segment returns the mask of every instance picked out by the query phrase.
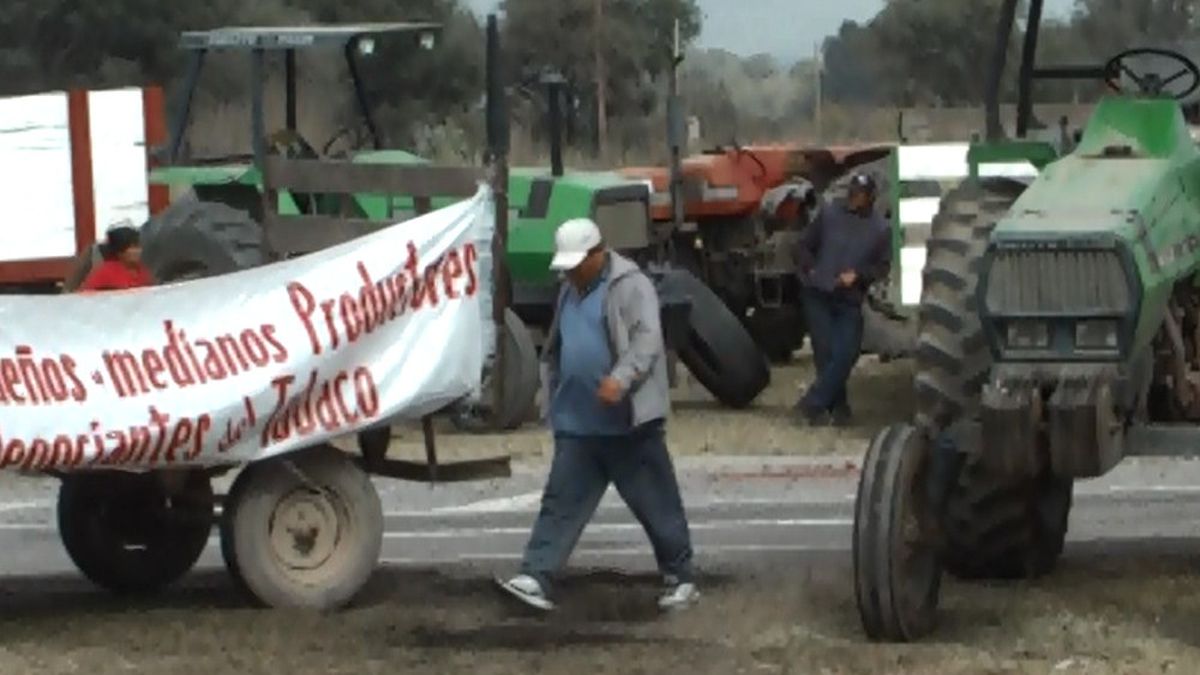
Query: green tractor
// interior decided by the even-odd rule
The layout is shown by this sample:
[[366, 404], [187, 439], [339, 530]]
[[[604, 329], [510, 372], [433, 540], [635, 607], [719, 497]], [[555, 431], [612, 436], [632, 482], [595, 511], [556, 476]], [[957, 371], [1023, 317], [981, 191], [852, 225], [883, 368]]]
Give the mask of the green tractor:
[[[1043, 1], [1029, 0], [1015, 141], [1003, 141], [996, 98], [1018, 1], [1005, 0], [989, 82], [988, 141], [971, 150], [972, 175], [944, 198], [932, 228], [920, 307], [915, 422], [890, 426], [876, 434], [865, 456], [857, 496], [853, 541], [855, 591], [863, 628], [872, 639], [914, 641], [934, 629], [942, 570], [964, 579], [1029, 578], [1051, 572], [1063, 549], [1075, 479], [1103, 476], [1127, 456], [1193, 454], [1200, 441], [1200, 194], [1200, 155], [1181, 105], [1200, 85], [1200, 68], [1183, 54], [1165, 49], [1130, 49], [1095, 67], [1039, 68], [1033, 64]], [[1031, 140], [1031, 86], [1039, 78], [1097, 78], [1114, 92], [1100, 100], [1083, 129], [1056, 144]], [[1031, 182], [998, 177], [988, 163], [1031, 162], [1040, 172]]]
[[[267, 262], [274, 255], [261, 233], [264, 157], [275, 154], [297, 159], [345, 158], [357, 164], [424, 165], [428, 161], [404, 150], [384, 148], [359, 62], [375, 53], [375, 39], [413, 40], [424, 49], [432, 48], [442, 28], [432, 23], [376, 23], [359, 25], [265, 28], [228, 28], [183, 33], [181, 44], [191, 55], [179, 105], [172, 118], [169, 140], [149, 178], [150, 183], [188, 192], [145, 225], [143, 237], [144, 258], [160, 282], [231, 272]], [[536, 333], [550, 324], [558, 278], [548, 269], [556, 226], [573, 217], [593, 217], [611, 245], [642, 263], [656, 283], [660, 296], [664, 333], [670, 347], [685, 355], [729, 353], [696, 339], [696, 329], [688, 324], [693, 295], [709, 290], [685, 272], [661, 266], [649, 216], [649, 187], [614, 172], [563, 172], [560, 149], [552, 148], [557, 159], [551, 169], [511, 168], [508, 183], [510, 225], [507, 262], [512, 284], [506, 327], [509, 352], [521, 357], [506, 360], [505, 382], [512, 384], [503, 410], [488, 411], [463, 404], [451, 417], [460, 427], [473, 430], [513, 429], [529, 418], [538, 393]], [[253, 147], [244, 155], [203, 158], [183, 156], [190, 110], [206, 55], [217, 50], [239, 52], [248, 55]], [[315, 147], [299, 131], [297, 115], [297, 50], [339, 50], [344, 58], [357, 103], [358, 122], [344, 127], [321, 145]], [[731, 318], [733, 331], [719, 332], [713, 344], [751, 345], [752, 359], [708, 369], [726, 375], [709, 381], [741, 385], [729, 395], [717, 397], [729, 406], [748, 405], [769, 382], [769, 369], [745, 331]], [[411, 196], [354, 195], [351, 215], [374, 220], [406, 217], [417, 213]], [[280, 55], [284, 71], [283, 128], [269, 131], [264, 110], [267, 54]], [[308, 195], [281, 192], [278, 214], [344, 214], [339, 195]], [[344, 139], [351, 139], [349, 152], [330, 153]], [[432, 208], [448, 205], [456, 198], [433, 199]], [[690, 366], [700, 358], [683, 358]]]

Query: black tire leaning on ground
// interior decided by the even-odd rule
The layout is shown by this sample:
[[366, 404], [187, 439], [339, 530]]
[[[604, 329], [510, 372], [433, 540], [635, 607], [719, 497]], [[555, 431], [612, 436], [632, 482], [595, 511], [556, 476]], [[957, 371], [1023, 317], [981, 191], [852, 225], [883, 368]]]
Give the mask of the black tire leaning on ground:
[[719, 297], [698, 278], [684, 270], [672, 270], [664, 274], [662, 286], [672, 286], [691, 299], [688, 335], [678, 350], [679, 357], [699, 382], [723, 404], [732, 408], [745, 408], [769, 385], [771, 373], [767, 358], [744, 326]]
[[[920, 304], [915, 383], [918, 426], [934, 434], [957, 420], [977, 416], [982, 387], [992, 366], [992, 357], [984, 338], [975, 295], [979, 280], [979, 266], [992, 229], [1020, 194], [1021, 186], [1007, 180], [967, 181], [948, 192], [932, 225]], [[1037, 577], [1052, 570], [1064, 545], [1073, 481], [1051, 479], [1003, 481], [987, 474], [974, 455], [969, 456], [949, 499], [943, 525], [946, 542], [942, 563], [951, 574], [965, 579]]]
[[785, 305], [777, 307], [759, 308], [743, 322], [755, 341], [767, 356], [771, 363], [783, 365], [790, 362], [795, 351], [802, 347], [806, 336], [806, 329], [802, 309], [799, 305]]

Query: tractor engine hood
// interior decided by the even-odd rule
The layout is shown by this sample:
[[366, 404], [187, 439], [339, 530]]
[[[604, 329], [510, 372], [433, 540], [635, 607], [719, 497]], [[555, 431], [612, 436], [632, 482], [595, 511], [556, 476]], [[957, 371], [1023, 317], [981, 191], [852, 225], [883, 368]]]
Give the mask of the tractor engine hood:
[[[723, 147], [685, 158], [681, 162], [683, 200], [689, 217], [742, 217], [750, 215], [763, 208], [763, 198], [770, 190], [798, 179], [804, 180], [820, 192], [855, 167], [885, 158], [894, 151], [895, 146], [882, 144], [822, 147], [781, 144]], [[670, 221], [670, 169], [663, 167], [628, 167], [619, 170], [625, 177], [646, 181], [652, 191], [650, 200], [653, 220]]]
[[1144, 352], [1160, 329], [1175, 284], [1195, 275], [1200, 248], [1199, 195], [1193, 186], [1200, 171], [1200, 159], [1174, 102], [1110, 99], [1100, 104], [1075, 152], [1048, 165], [995, 226], [981, 270], [978, 299], [984, 331], [999, 361], [1121, 361]]

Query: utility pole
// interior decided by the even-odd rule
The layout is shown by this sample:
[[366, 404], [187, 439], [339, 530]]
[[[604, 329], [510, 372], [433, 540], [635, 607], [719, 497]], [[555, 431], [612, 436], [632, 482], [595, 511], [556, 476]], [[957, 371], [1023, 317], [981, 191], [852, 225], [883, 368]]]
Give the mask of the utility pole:
[[813, 61], [814, 79], [814, 94], [815, 98], [814, 113], [814, 124], [816, 132], [816, 139], [818, 143], [823, 142], [823, 118], [822, 114], [823, 100], [823, 56], [821, 46], [819, 42], [814, 45], [814, 57]]
[[594, 50], [596, 85], [597, 129], [597, 155], [603, 158], [607, 145], [606, 92], [606, 69], [603, 51], [604, 43], [602, 36], [603, 32], [604, 13], [603, 0], [594, 0]]
[[674, 229], [677, 233], [682, 228], [684, 213], [683, 207], [681, 155], [685, 136], [683, 112], [678, 90], [678, 68], [684, 59], [680, 43], [679, 22], [676, 18], [674, 25], [671, 65], [669, 71], [667, 106], [667, 136], [670, 149], [670, 195], [672, 207]]

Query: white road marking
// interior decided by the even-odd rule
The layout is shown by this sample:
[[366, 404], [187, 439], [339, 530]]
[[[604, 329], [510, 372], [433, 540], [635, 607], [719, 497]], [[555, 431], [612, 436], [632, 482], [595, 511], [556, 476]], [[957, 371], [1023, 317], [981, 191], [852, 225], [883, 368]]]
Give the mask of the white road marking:
[[[689, 530], [696, 531], [738, 529], [749, 527], [847, 527], [853, 524], [852, 519], [840, 518], [813, 518], [809, 519], [737, 519], [693, 522], [689, 526]], [[441, 539], [462, 538], [492, 535], [527, 535], [530, 531], [530, 527], [478, 527], [476, 528], [456, 528], [420, 531], [410, 530], [398, 530], [385, 532], [384, 539]], [[642, 526], [634, 521], [627, 523], [608, 523], [590, 524], [585, 528], [585, 532], [603, 532], [640, 531]]]
[[[696, 553], [708, 555], [726, 553], [776, 553], [799, 552], [843, 552], [844, 547], [811, 545], [788, 545], [721, 544], [717, 545], [699, 545], [694, 547]], [[521, 553], [497, 552], [495, 553], [465, 553], [452, 557], [436, 559], [423, 559], [404, 557], [383, 557], [380, 562], [384, 564], [424, 566], [465, 562], [509, 562], [520, 561], [523, 557]], [[600, 548], [578, 548], [572, 554], [571, 559], [586, 558], [652, 556], [654, 551], [648, 546], [604, 549]]]
[[1109, 492], [1122, 493], [1137, 493], [1141, 492], [1158, 493], [1193, 493], [1200, 492], [1200, 485], [1136, 485], [1132, 486], [1122, 485], [1112, 485], [1108, 487]]
[[56, 531], [57, 527], [55, 525], [43, 523], [0, 523], [0, 531]]
[[528, 509], [539, 504], [541, 497], [541, 490], [508, 497], [483, 500], [457, 506], [433, 508], [431, 512], [440, 514], [453, 513], [487, 513], [517, 511]]
[[0, 513], [7, 512], [48, 508], [53, 506], [55, 502], [47, 501], [26, 501], [24, 502], [14, 502], [0, 503]]

